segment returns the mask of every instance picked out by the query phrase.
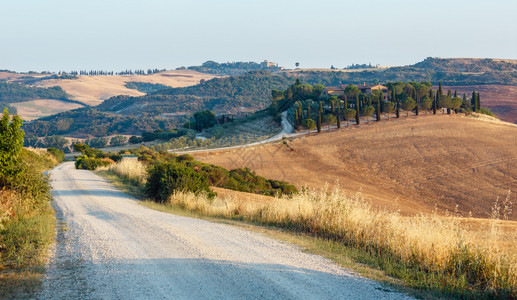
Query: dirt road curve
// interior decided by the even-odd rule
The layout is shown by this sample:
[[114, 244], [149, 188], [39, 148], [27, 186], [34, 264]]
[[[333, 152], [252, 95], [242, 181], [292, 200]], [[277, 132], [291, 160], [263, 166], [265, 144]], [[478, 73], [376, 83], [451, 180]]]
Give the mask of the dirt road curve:
[[45, 299], [155, 299], [369, 299], [401, 299], [407, 296], [392, 291], [378, 283], [355, 276], [348, 271], [321, 257], [304, 253], [294, 246], [268, 238], [262, 235], [230, 226], [158, 212], [138, 205], [137, 201], [113, 187], [101, 178], [88, 171], [76, 170], [71, 162], [59, 166], [52, 171], [53, 186], [58, 220], [62, 225], [44, 283], [44, 288], [38, 298]]

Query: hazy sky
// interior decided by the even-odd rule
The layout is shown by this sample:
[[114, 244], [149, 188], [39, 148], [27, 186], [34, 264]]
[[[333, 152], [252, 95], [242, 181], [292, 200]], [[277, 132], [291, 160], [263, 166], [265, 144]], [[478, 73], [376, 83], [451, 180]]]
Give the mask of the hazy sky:
[[301, 67], [344, 67], [353, 63], [368, 63], [386, 65], [405, 65], [414, 63], [428, 57], [470, 57], [517, 58], [517, 0], [468, 1], [366, 0], [359, 1], [329, 0], [312, 1], [300, 0], [222, 0], [216, 1], [198, 0], [0, 0], [0, 69], [23, 71], [98, 69], [118, 71], [129, 68], [174, 68], [182, 66], [198, 65], [207, 60], [224, 61], [262, 61], [266, 59], [291, 69], [298, 60]]

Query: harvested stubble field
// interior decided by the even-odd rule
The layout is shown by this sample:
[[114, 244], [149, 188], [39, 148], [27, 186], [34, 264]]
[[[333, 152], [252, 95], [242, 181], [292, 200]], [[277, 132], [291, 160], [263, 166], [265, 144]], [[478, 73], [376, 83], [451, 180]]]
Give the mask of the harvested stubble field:
[[[301, 137], [288, 142], [293, 152], [281, 142], [277, 143], [246, 148], [195, 153], [196, 159], [228, 168], [248, 167], [264, 177], [288, 181], [300, 187], [307, 186], [319, 189], [327, 185], [339, 185], [341, 189], [353, 193], [361, 191], [374, 207], [382, 208], [408, 215], [433, 212], [436, 208], [439, 214], [454, 212], [462, 216], [471, 215], [478, 218], [489, 218], [496, 199], [502, 202], [507, 196], [509, 191], [517, 190], [517, 126], [502, 122], [486, 122], [457, 115], [439, 115], [433, 115], [404, 118], [346, 127], [338, 131]], [[517, 220], [515, 212], [509, 219]]]
[[137, 96], [141, 96], [146, 94], [136, 90], [125, 87], [126, 82], [146, 82], [150, 83], [161, 84], [172, 87], [185, 87], [198, 84], [202, 80], [208, 80], [216, 77], [215, 75], [207, 74], [189, 70], [176, 70], [157, 73], [149, 75], [126, 75], [104, 76], [80, 76], [76, 79], [57, 79], [45, 80], [36, 85], [44, 87], [59, 86], [69, 94], [73, 96], [73, 99], [81, 102], [87, 105], [94, 106], [113, 96], [122, 95]]

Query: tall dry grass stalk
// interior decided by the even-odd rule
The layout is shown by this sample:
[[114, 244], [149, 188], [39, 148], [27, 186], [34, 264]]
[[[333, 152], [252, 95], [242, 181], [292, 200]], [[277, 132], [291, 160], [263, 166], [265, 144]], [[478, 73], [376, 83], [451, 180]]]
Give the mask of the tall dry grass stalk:
[[494, 220], [491, 225], [492, 234], [488, 240], [480, 241], [462, 223], [462, 219], [456, 216], [423, 215], [407, 217], [391, 212], [374, 210], [360, 193], [349, 196], [337, 189], [319, 191], [305, 190], [296, 196], [279, 198], [269, 202], [246, 202], [234, 197], [209, 199], [201, 194], [197, 196], [191, 193], [176, 192], [169, 200], [168, 204], [174, 205], [206, 215], [229, 218], [240, 218], [250, 221], [275, 225], [324, 237], [360, 249], [387, 260], [396, 260], [406, 266], [420, 270], [427, 274], [432, 273], [433, 280], [423, 283], [432, 288], [439, 286], [443, 289], [454, 291], [470, 292], [474, 290], [500, 296], [509, 295], [517, 296], [517, 260], [516, 253], [504, 251], [495, 246], [497, 240], [499, 220]]
[[145, 183], [147, 175], [146, 166], [142, 163], [138, 161], [134, 160], [123, 160], [115, 164], [112, 164], [105, 168], [110, 172], [138, 185]]

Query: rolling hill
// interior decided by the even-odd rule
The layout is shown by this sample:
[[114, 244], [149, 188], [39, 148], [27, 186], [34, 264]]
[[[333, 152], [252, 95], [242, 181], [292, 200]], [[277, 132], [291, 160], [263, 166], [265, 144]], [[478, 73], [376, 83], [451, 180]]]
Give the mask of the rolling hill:
[[[517, 158], [516, 153], [517, 125], [498, 121], [486, 122], [457, 115], [439, 115], [412, 117], [352, 126], [336, 131], [297, 138], [288, 142], [293, 151], [281, 143], [244, 148], [201, 153], [195, 153], [196, 159], [228, 168], [248, 167], [264, 177], [286, 181], [301, 187], [306, 186], [319, 189], [327, 184], [331, 186], [337, 185], [352, 194], [361, 191], [375, 206], [407, 214], [431, 213], [436, 207], [441, 214], [458, 211], [462, 216], [488, 217], [496, 200], [505, 198], [510, 190], [515, 191], [517, 187]], [[511, 217], [517, 221], [517, 213]]]

